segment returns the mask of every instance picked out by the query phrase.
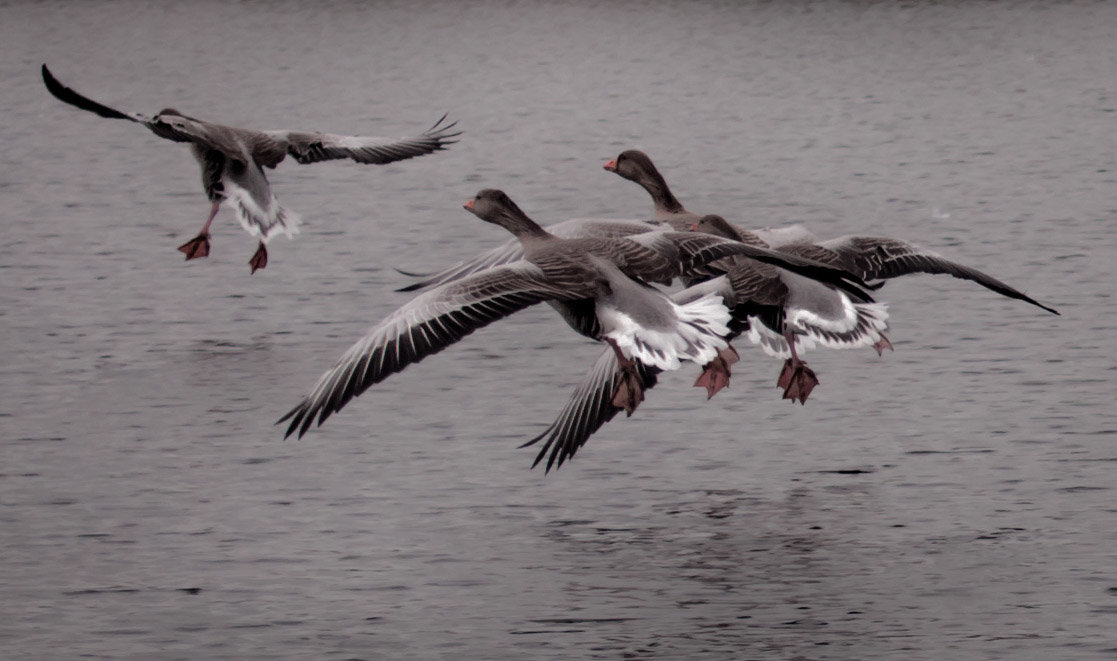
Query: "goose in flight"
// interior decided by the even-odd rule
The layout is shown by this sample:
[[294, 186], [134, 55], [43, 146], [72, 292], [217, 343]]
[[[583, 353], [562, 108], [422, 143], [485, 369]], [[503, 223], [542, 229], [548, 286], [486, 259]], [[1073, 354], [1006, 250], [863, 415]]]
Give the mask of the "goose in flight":
[[346, 136], [312, 132], [264, 131], [231, 127], [196, 119], [169, 107], [152, 116], [119, 111], [88, 98], [59, 82], [44, 63], [41, 72], [48, 91], [63, 102], [107, 118], [122, 119], [142, 124], [159, 137], [190, 144], [192, 154], [200, 165], [204, 190], [211, 203], [210, 212], [199, 234], [178, 248], [188, 260], [208, 256], [210, 247], [209, 228], [222, 203], [232, 208], [245, 231], [259, 239], [259, 245], [249, 264], [253, 273], [267, 264], [266, 242], [276, 234], [284, 233], [289, 237], [298, 232], [299, 216], [278, 203], [263, 168], [274, 168], [288, 155], [302, 164], [346, 158], [365, 164], [385, 164], [427, 154], [444, 149], [462, 132], [453, 130], [457, 122], [445, 124], [445, 115], [428, 130], [416, 136], [401, 138]]
[[[644, 219], [575, 218], [546, 226], [547, 231], [563, 238], [602, 237], [619, 237], [663, 229], [669, 227], [682, 232], [699, 220], [699, 216], [686, 210], [673, 195], [661, 176], [644, 152], [629, 150], [604, 164], [604, 168], [639, 183], [652, 193], [655, 205], [653, 218]], [[514, 238], [474, 258], [460, 262], [435, 273], [423, 274], [400, 271], [405, 275], [424, 278], [396, 291], [415, 291], [430, 288], [487, 268], [512, 262], [522, 257], [522, 248]]]
[[[871, 346], [880, 354], [892, 345], [885, 335], [888, 316], [886, 304], [858, 300], [847, 293], [773, 266], [738, 256], [730, 256], [709, 265], [725, 272], [730, 289], [726, 300], [740, 329], [753, 344], [758, 344], [770, 356], [787, 358], [776, 384], [784, 390], [784, 398], [804, 404], [814, 387], [819, 383], [816, 375], [800, 357], [800, 353], [820, 345], [834, 350]], [[720, 216], [708, 215], [692, 226], [692, 230], [755, 245], [763, 245], [752, 233], [740, 230]], [[696, 385], [706, 385], [711, 398], [723, 385], [716, 381], [720, 374], [729, 372], [728, 367], [715, 370], [710, 378], [704, 372]]]
[[[916, 273], [947, 274], [960, 279], [970, 280], [1006, 297], [1024, 301], [1054, 314], [1058, 312], [995, 278], [976, 269], [950, 260], [935, 252], [897, 238], [858, 236], [848, 236], [822, 241], [800, 224], [787, 227], [759, 229], [748, 232], [755, 244], [806, 257], [847, 270], [866, 281], [885, 280]], [[656, 217], [667, 217], [676, 213], [680, 219], [689, 213], [679, 203], [648, 155], [640, 151], [630, 149], [605, 165], [607, 169], [641, 185], [652, 196]], [[738, 234], [746, 231], [735, 227], [731, 232]]]
[[369, 387], [456, 342], [478, 329], [537, 303], [551, 302], [576, 331], [608, 344], [620, 369], [610, 399], [632, 412], [643, 397], [645, 365], [661, 370], [676, 370], [684, 360], [704, 366], [729, 349], [725, 337], [730, 314], [717, 292], [678, 304], [648, 283], [665, 283], [711, 261], [739, 253], [834, 283], [839, 287], [860, 293], [857, 282], [842, 271], [712, 235], [693, 232], [658, 231], [622, 238], [563, 239], [546, 231], [531, 219], [502, 191], [485, 188], [463, 206], [481, 219], [506, 228], [522, 246], [524, 258], [461, 277], [425, 291], [375, 325], [323, 374], [304, 399], [277, 422], [291, 421], [285, 435], [304, 435], [316, 418], [319, 425]]
[[[727, 342], [742, 334], [770, 355], [788, 358], [778, 381], [786, 400], [805, 402], [818, 379], [798, 354], [817, 345], [840, 349], [888, 343], [883, 333], [887, 326], [886, 306], [757, 260], [735, 255], [713, 262], [725, 273], [699, 282], [671, 297], [678, 306], [709, 295], [719, 295], [731, 313]], [[579, 384], [554, 422], [523, 446], [543, 442], [532, 466], [547, 458], [546, 471], [570, 458], [598, 429], [626, 407], [614, 397], [621, 374], [616, 357], [605, 350]], [[710, 398], [728, 384], [731, 366], [738, 358], [731, 346], [706, 365], [694, 386], [705, 387]], [[724, 236], [729, 224], [722, 217], [705, 215], [693, 228], [699, 232]], [[645, 392], [656, 385], [660, 371], [653, 366], [641, 365], [637, 375]], [[734, 233], [734, 237], [749, 242], [749, 235]]]

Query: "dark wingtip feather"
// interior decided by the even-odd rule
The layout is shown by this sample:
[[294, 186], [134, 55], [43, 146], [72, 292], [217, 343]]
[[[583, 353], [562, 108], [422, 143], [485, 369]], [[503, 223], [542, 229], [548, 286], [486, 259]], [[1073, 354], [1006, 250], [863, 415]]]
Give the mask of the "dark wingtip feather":
[[313, 414], [307, 415], [305, 411], [300, 414], [301, 420], [301, 425], [299, 426], [298, 437], [300, 439], [305, 435], [313, 422], [314, 418]]
[[1061, 313], [1055, 309], [1051, 307], [1046, 306], [1033, 299], [1029, 298], [1025, 298], [1024, 300], [1051, 313], [1055, 315], [1061, 316]]
[[461, 130], [454, 132], [449, 132], [457, 126], [458, 122], [457, 120], [445, 125], [441, 125], [449, 115], [446, 113], [425, 132], [426, 136], [436, 139], [439, 143], [437, 149], [442, 150], [445, 145], [454, 144], [459, 140], [451, 140], [463, 134]]
[[58, 81], [44, 63], [41, 68], [44, 83], [50, 93], [58, 99], [63, 102], [106, 118], [123, 119], [135, 122], [140, 121], [136, 118], [85, 97]]
[[[278, 425], [290, 419], [291, 421], [284, 433], [284, 441], [294, 433], [302, 421], [305, 414], [305, 402], [293, 408], [277, 421], [275, 424]], [[298, 436], [301, 438], [301, 434]]]
[[44, 62], [41, 67], [41, 73], [44, 83], [49, 91], [56, 97], [62, 100], [66, 93], [66, 89], [53, 75]]
[[410, 271], [405, 270], [398, 267], [392, 267], [395, 271], [405, 276], [410, 277], [429, 277], [432, 273], [421, 273]]
[[448, 112], [446, 112], [434, 123], [428, 131], [432, 131], [442, 123], [448, 116]]
[[542, 433], [518, 446], [517, 445], [517, 449], [522, 449], [533, 445], [539, 441], [545, 436], [553, 429], [554, 425], [552, 424]]

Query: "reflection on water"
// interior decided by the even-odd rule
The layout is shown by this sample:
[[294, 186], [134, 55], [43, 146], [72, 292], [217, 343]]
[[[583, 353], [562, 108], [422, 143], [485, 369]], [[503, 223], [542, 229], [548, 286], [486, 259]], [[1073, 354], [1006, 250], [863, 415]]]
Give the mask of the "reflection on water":
[[[4, 529], [0, 639], [13, 658], [582, 658], [1041, 659], [1113, 654], [1112, 506], [1113, 282], [1113, 174], [1112, 3], [1045, 5], [638, 3], [334, 3], [304, 7], [122, 7], [65, 2], [0, 8], [4, 95], [0, 320], [2, 326], [0, 516]], [[651, 209], [643, 192], [599, 167], [627, 147], [649, 151], [687, 207], [758, 227], [805, 221], [820, 235], [898, 235], [988, 272], [1061, 309], [1058, 319], [951, 277], [912, 277], [888, 284], [896, 353], [812, 353], [821, 384], [805, 407], [778, 400], [778, 362], [745, 350], [730, 389], [706, 404], [686, 374], [664, 378], [633, 418], [613, 420], [569, 465], [545, 478], [516, 447], [548, 423], [599, 351], [541, 306], [494, 325], [372, 389], [302, 441], [284, 441], [273, 423], [367, 326], [407, 300], [397, 268], [429, 272], [505, 238], [459, 208], [480, 187], [502, 187], [541, 222], [584, 216], [638, 217]], [[118, 106], [153, 111], [164, 106], [234, 125], [406, 136], [448, 111], [467, 133], [447, 152], [386, 167], [283, 162], [270, 176], [282, 201], [304, 214], [303, 234], [271, 243], [269, 268], [250, 277], [244, 261], [253, 243], [224, 211], [215, 224], [211, 257], [186, 263], [174, 248], [195, 233], [207, 206], [186, 148], [61, 105], [41, 88], [41, 61], [78, 89]]]

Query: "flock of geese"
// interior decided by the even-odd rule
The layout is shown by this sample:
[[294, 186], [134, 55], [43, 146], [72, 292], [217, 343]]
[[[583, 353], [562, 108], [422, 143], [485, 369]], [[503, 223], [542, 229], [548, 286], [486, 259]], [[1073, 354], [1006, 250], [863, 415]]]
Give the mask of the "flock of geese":
[[[742, 336], [771, 356], [785, 360], [776, 382], [785, 399], [804, 403], [819, 380], [800, 356], [815, 347], [889, 349], [887, 307], [872, 296], [888, 279], [915, 273], [949, 274], [1057, 314], [1053, 309], [985, 273], [898, 239], [857, 236], [820, 240], [801, 226], [746, 231], [717, 215], [699, 215], [684, 208], [646, 153], [630, 149], [604, 164], [604, 168], [645, 188], [653, 202], [652, 216], [639, 220], [580, 218], [541, 227], [501, 190], [483, 189], [463, 206], [483, 221], [504, 227], [513, 237], [483, 254], [427, 275], [400, 289], [418, 295], [375, 325], [343, 355], [278, 423], [287, 423], [286, 436], [303, 435], [373, 385], [495, 321], [538, 303], [551, 305], [576, 332], [607, 345], [552, 424], [524, 446], [543, 442], [532, 466], [546, 460], [545, 471], [559, 467], [584, 445], [590, 436], [624, 409], [631, 416], [661, 374], [693, 362], [700, 370], [695, 384], [712, 397], [729, 383], [738, 354], [730, 342]], [[392, 139], [290, 131], [259, 131], [212, 124], [167, 108], [152, 116], [122, 112], [87, 98], [59, 82], [44, 64], [41, 72], [47, 88], [58, 100], [101, 116], [138, 122], [162, 138], [188, 143], [201, 168], [203, 187], [212, 205], [199, 235], [179, 247], [188, 260], [209, 255], [209, 229], [222, 204], [231, 208], [246, 231], [260, 241], [249, 263], [253, 273], [267, 264], [266, 242], [275, 235], [297, 233], [298, 216], [278, 203], [264, 174], [289, 155], [299, 163], [348, 158], [360, 163], [385, 164], [443, 150], [462, 134], [444, 117], [418, 136]], [[685, 288], [670, 294], [657, 287], [679, 280]]]

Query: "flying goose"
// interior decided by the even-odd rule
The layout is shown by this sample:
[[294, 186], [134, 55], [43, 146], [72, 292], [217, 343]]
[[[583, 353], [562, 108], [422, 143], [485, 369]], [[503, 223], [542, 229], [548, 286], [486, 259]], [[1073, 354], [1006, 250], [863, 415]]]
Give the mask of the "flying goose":
[[[788, 357], [778, 382], [787, 400], [804, 402], [818, 381], [813, 371], [799, 358], [799, 353], [820, 344], [830, 348], [849, 348], [886, 343], [887, 312], [885, 304], [872, 302], [777, 267], [745, 257], [731, 256], [715, 262], [727, 272], [715, 278], [697, 283], [671, 297], [679, 305], [713, 294], [720, 296], [731, 312], [729, 342], [742, 333], [772, 356]], [[532, 466], [537, 465], [547, 456], [546, 471], [570, 458], [592, 435], [625, 407], [614, 397], [621, 374], [615, 355], [604, 351], [575, 390], [554, 422], [523, 446], [544, 441]], [[694, 385], [706, 387], [709, 398], [727, 384], [736, 355], [730, 346], [706, 365]], [[722, 217], [712, 215], [701, 218], [692, 229], [725, 237], [731, 227]], [[655, 386], [659, 372], [654, 366], [642, 366], [637, 374], [645, 391]], [[732, 232], [733, 238], [746, 241], [754, 240], [745, 233]]]
[[[670, 227], [682, 232], [699, 220], [699, 216], [686, 210], [672, 194], [665, 181], [645, 154], [635, 150], [630, 150], [605, 163], [603, 168], [642, 184], [651, 193], [655, 202], [653, 218], [642, 220], [587, 218], [571, 219], [546, 226], [546, 231], [563, 238], [604, 237], [621, 237]], [[512, 239], [474, 258], [460, 262], [433, 274], [420, 274], [397, 269], [405, 275], [424, 278], [396, 291], [416, 291], [426, 289], [487, 268], [517, 260], [522, 257], [522, 249], [518, 242]]]
[[[769, 355], [787, 358], [776, 385], [784, 390], [784, 399], [804, 403], [818, 382], [817, 376], [798, 355], [818, 345], [839, 350], [871, 345], [879, 353], [892, 346], [885, 334], [888, 316], [886, 304], [854, 299], [845, 292], [773, 266], [738, 256], [730, 256], [711, 264], [726, 273], [731, 290], [725, 303], [732, 308], [734, 318], [752, 343], [757, 344]], [[761, 245], [755, 235], [738, 229], [720, 216], [708, 215], [691, 227], [694, 231], [715, 235], [755, 245]], [[729, 373], [727, 368], [714, 369], [711, 383], [704, 372], [696, 385], [705, 384], [711, 398], [723, 385], [716, 380], [721, 373]]]
[[319, 425], [369, 387], [452, 344], [476, 330], [534, 304], [546, 301], [556, 305], [576, 331], [608, 344], [619, 366], [619, 375], [610, 398], [630, 413], [643, 397], [643, 366], [664, 370], [677, 369], [684, 360], [704, 366], [727, 349], [729, 312], [716, 293], [679, 305], [647, 282], [668, 282], [705, 263], [733, 254], [743, 254], [830, 281], [853, 292], [861, 291], [844, 272], [708, 234], [670, 231], [649, 232], [628, 238], [598, 238], [564, 239], [551, 234], [532, 220], [502, 191], [485, 188], [463, 206], [475, 216], [509, 230], [522, 246], [524, 258], [468, 275], [425, 291], [375, 325], [323, 374], [304, 399], [277, 422], [291, 420], [285, 435], [304, 435], [316, 418]]
[[442, 150], [462, 133], [451, 131], [457, 122], [444, 124], [445, 115], [429, 129], [418, 136], [403, 138], [379, 138], [290, 131], [261, 131], [225, 126], [193, 118], [171, 108], [164, 109], [153, 116], [119, 111], [87, 98], [59, 82], [44, 63], [41, 69], [43, 80], [50, 93], [63, 102], [106, 118], [123, 119], [142, 124], [158, 136], [177, 142], [187, 142], [201, 169], [203, 186], [212, 206], [199, 235], [178, 247], [188, 260], [207, 256], [209, 252], [209, 228], [222, 203], [232, 207], [245, 231], [259, 239], [258, 248], [249, 263], [253, 273], [267, 264], [266, 242], [281, 231], [291, 238], [298, 231], [299, 217], [277, 202], [263, 169], [274, 168], [288, 155], [303, 164], [345, 158], [368, 164], [385, 164]]
[[[936, 253], [899, 239], [882, 237], [848, 236], [822, 241], [800, 224], [786, 227], [751, 230], [751, 235], [757, 245], [804, 256], [848, 270], [866, 281], [885, 280], [915, 273], [946, 274], [975, 282], [999, 294], [1027, 302], [1054, 314], [1059, 314], [1056, 310], [1040, 303], [1008, 285], [976, 269], [951, 261]], [[630, 149], [619, 156], [613, 168], [606, 168], [641, 185], [651, 195], [657, 216], [667, 213], [686, 213], [646, 153]]]

